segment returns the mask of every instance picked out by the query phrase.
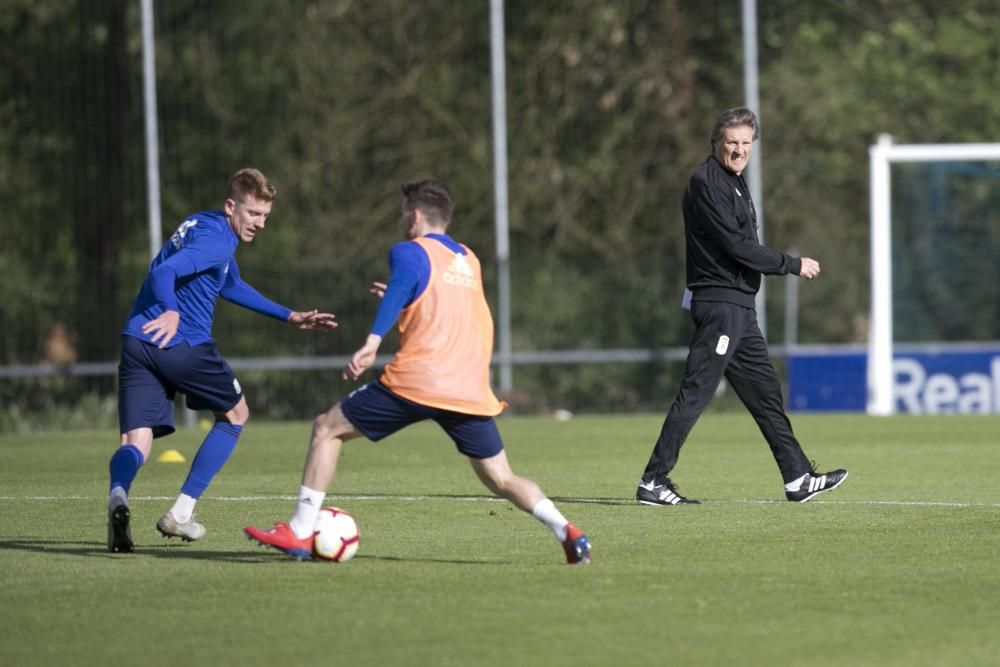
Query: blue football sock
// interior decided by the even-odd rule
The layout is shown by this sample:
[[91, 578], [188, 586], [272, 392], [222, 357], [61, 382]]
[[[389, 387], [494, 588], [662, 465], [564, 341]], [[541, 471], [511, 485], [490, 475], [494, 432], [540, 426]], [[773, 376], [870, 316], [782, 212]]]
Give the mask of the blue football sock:
[[181, 488], [181, 492], [196, 499], [200, 497], [211, 481], [224, 465], [236, 446], [242, 430], [242, 425], [235, 425], [225, 421], [217, 421], [207, 435], [195, 456], [188, 476], [184, 484]]
[[132, 483], [144, 462], [144, 457], [141, 451], [133, 444], [125, 444], [116, 450], [109, 462], [110, 490], [121, 486], [127, 495]]

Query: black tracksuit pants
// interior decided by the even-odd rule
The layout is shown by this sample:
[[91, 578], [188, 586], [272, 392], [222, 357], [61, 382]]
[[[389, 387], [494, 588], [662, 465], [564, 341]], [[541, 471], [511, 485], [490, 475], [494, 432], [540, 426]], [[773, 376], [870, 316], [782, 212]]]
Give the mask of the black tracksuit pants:
[[676, 465], [681, 448], [700, 415], [707, 406], [724, 376], [754, 418], [770, 448], [785, 483], [790, 482], [810, 471], [810, 464], [794, 435], [789, 421], [785, 413], [779, 378], [769, 358], [766, 342], [758, 326], [755, 309], [724, 302], [696, 301], [692, 303], [691, 314], [696, 326], [679, 392], [667, 415], [643, 476], [646, 480], [668, 474]]

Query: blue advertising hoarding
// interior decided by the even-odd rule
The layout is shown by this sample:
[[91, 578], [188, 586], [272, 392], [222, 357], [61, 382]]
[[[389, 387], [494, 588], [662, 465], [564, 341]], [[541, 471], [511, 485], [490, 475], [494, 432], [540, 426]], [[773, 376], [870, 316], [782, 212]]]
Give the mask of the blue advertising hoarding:
[[[899, 414], [1000, 414], [1000, 346], [986, 348], [947, 350], [930, 348], [924, 351], [896, 350], [893, 361], [894, 387], [893, 392], [896, 410]], [[791, 354], [788, 361], [789, 409], [797, 411], [865, 411], [867, 402], [867, 354], [853, 350]]]

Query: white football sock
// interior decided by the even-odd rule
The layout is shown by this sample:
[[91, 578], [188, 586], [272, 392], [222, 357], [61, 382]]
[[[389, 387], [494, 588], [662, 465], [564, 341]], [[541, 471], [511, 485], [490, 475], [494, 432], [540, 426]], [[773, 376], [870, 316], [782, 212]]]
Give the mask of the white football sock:
[[808, 476], [808, 473], [790, 482], [785, 484], [785, 490], [792, 492], [800, 490], [801, 486]]
[[124, 488], [120, 486], [117, 486], [110, 492], [108, 505], [110, 510], [120, 505], [124, 505], [128, 506], [128, 498]]
[[561, 542], [566, 539], [568, 522], [550, 499], [546, 498], [537, 503], [532, 510], [532, 515], [546, 525], [555, 536], [557, 540]]
[[297, 505], [294, 515], [289, 523], [292, 530], [299, 539], [304, 539], [314, 532], [316, 521], [325, 499], [325, 492], [317, 491], [301, 485], [299, 492]]
[[197, 500], [187, 494], [181, 493], [178, 497], [170, 511], [177, 522], [182, 524], [190, 521], [192, 517]]

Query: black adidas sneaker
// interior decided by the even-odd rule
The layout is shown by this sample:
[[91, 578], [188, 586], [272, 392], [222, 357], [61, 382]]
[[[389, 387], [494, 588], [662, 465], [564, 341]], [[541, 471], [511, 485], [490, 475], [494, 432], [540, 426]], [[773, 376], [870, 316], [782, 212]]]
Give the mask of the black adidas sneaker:
[[698, 500], [687, 498], [679, 494], [677, 489], [668, 477], [662, 477], [659, 484], [654, 480], [640, 480], [636, 493], [636, 500], [638, 504], [653, 505], [670, 505], [701, 504]]
[[786, 491], [786, 497], [789, 501], [802, 503], [808, 501], [816, 496], [834, 489], [843, 483], [848, 476], [848, 471], [844, 469], [839, 469], [824, 473], [818, 473], [813, 470], [804, 477], [798, 490], [794, 491]]

